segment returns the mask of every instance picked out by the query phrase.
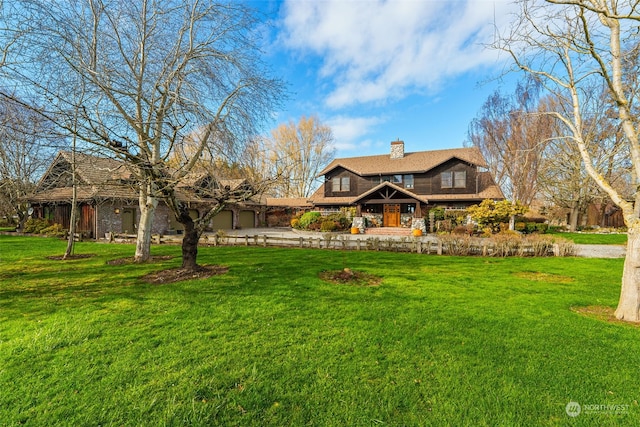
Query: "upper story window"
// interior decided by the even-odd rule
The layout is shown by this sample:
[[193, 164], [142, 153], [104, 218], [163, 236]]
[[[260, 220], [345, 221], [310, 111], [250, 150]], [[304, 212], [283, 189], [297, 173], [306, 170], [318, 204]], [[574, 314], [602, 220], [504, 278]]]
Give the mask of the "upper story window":
[[399, 175], [389, 175], [381, 176], [380, 179], [380, 183], [385, 182], [390, 182], [396, 184], [401, 184], [403, 176], [398, 174]]
[[346, 176], [348, 177], [333, 177], [332, 180], [332, 191], [335, 192], [343, 192], [350, 191], [350, 177]]
[[413, 189], [414, 187], [414, 179], [413, 175], [404, 175], [403, 177], [404, 187], [408, 189]]
[[466, 171], [447, 171], [441, 173], [441, 188], [466, 188]]

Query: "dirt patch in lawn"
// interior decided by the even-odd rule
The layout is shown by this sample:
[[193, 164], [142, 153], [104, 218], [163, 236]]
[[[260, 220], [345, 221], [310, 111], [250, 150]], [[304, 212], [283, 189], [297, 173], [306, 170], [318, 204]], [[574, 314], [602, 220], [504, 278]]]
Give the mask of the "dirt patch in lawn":
[[568, 283], [572, 283], [576, 280], [572, 277], [556, 274], [548, 273], [532, 271], [524, 271], [520, 272], [514, 273], [515, 276], [521, 278], [534, 281], [538, 281], [567, 284]]
[[63, 255], [57, 256], [48, 256], [47, 259], [52, 260], [72, 260], [90, 258], [95, 256], [95, 254], [72, 254], [66, 258], [63, 258]]
[[202, 279], [224, 274], [230, 269], [226, 266], [212, 265], [208, 266], [199, 266], [194, 270], [190, 269], [176, 268], [163, 270], [145, 275], [141, 280], [150, 284], [167, 284], [187, 280]]
[[366, 273], [352, 270], [348, 268], [345, 268], [341, 270], [323, 271], [318, 274], [321, 280], [336, 284], [342, 284], [358, 286], [379, 286], [383, 278]]
[[[136, 264], [134, 257], [128, 257], [124, 258], [120, 258], [112, 260], [107, 261], [107, 265], [117, 265]], [[166, 255], [164, 256], [154, 256], [150, 257], [149, 261], [144, 263], [150, 263], [162, 261], [169, 260], [174, 257], [170, 255]]]
[[636, 328], [640, 328], [640, 323], [635, 323], [623, 321], [616, 318], [614, 313], [615, 311], [614, 307], [603, 306], [588, 306], [584, 307], [571, 307], [571, 310], [576, 313], [592, 318], [610, 323], [621, 324], [628, 325]]

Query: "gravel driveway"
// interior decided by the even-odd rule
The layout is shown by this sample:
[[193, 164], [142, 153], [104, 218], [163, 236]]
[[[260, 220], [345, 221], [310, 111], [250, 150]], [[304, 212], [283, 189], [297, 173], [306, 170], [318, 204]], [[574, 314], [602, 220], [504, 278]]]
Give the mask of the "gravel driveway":
[[594, 245], [576, 244], [576, 255], [580, 257], [597, 258], [624, 258], [626, 255], [626, 247], [621, 245]]

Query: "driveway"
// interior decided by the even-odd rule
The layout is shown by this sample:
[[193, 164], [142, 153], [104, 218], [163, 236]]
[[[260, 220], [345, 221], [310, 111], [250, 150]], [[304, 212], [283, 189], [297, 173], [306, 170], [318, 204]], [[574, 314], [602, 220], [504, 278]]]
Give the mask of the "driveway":
[[594, 245], [576, 244], [576, 255], [580, 257], [597, 258], [624, 258], [626, 255], [626, 246], [620, 245]]
[[[624, 258], [626, 255], [626, 245], [594, 245], [576, 244], [576, 256], [580, 257], [595, 258]], [[276, 227], [272, 228], [257, 228], [237, 230], [227, 230], [226, 233], [231, 236], [235, 235], [240, 236], [244, 236], [267, 235], [275, 237], [298, 237], [302, 235], [318, 235], [315, 233], [300, 231], [285, 227], [279, 228]], [[404, 237], [400, 236], [384, 236], [384, 238], [400, 239]], [[344, 236], [363, 238], [363, 235], [353, 236], [346, 234]], [[423, 238], [430, 236], [423, 236]]]

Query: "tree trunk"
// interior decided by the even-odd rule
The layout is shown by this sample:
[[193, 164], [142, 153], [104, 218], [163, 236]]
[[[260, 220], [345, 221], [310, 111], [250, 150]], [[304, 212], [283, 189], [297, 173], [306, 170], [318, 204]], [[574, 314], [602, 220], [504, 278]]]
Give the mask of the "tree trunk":
[[64, 260], [68, 259], [73, 253], [75, 240], [75, 236], [77, 229], [77, 213], [76, 190], [74, 186], [73, 193], [70, 220], [69, 232], [68, 236], [67, 245], [65, 252], [62, 258]]
[[640, 229], [630, 228], [628, 231], [626, 256], [623, 269], [622, 284], [619, 302], [615, 314], [618, 319], [633, 322], [640, 322]]
[[202, 233], [195, 227], [195, 223], [188, 213], [188, 211], [183, 211], [178, 219], [178, 220], [184, 227], [184, 236], [182, 242], [182, 269], [197, 270], [198, 268], [197, 259], [199, 239]]
[[579, 213], [579, 209], [576, 203], [570, 208], [569, 225], [569, 231], [574, 232], [577, 230]]
[[151, 232], [155, 210], [158, 204], [158, 199], [150, 195], [146, 189], [140, 189], [139, 207], [141, 213], [138, 225], [135, 258], [134, 256], [135, 262], [147, 262], [150, 258], [151, 236]]
[[77, 186], [75, 182], [75, 156], [76, 155], [72, 154], [74, 165], [72, 166], [74, 169], [73, 171], [74, 175], [73, 179], [72, 196], [71, 210], [68, 240], [67, 243], [67, 247], [62, 259], [65, 260], [69, 258], [73, 253], [75, 240], [75, 236], [77, 229], [77, 221], [78, 223], [77, 212], [78, 208], [77, 203]]

